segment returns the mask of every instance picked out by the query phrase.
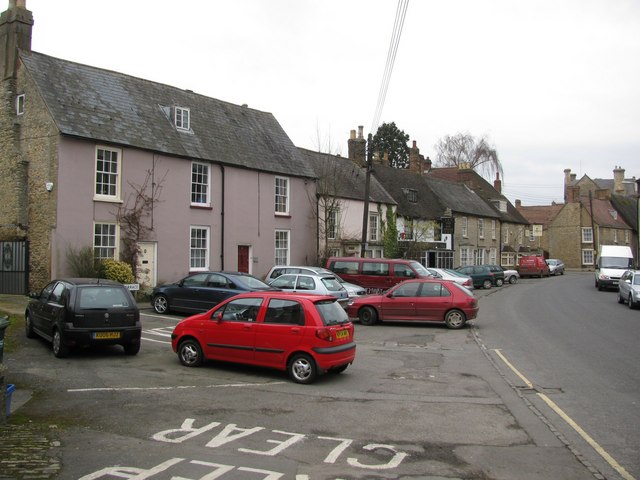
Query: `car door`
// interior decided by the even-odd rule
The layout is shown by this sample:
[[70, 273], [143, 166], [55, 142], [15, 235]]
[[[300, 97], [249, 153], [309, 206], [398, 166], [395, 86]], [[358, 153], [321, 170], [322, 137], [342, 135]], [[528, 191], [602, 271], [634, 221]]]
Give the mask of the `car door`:
[[260, 298], [243, 298], [232, 300], [214, 312], [210, 320], [203, 324], [203, 348], [207, 358], [241, 362], [246, 363], [252, 363], [254, 359], [255, 336], [256, 332], [255, 326], [262, 301]]
[[382, 320], [414, 320], [416, 315], [415, 303], [418, 296], [420, 282], [407, 282], [400, 285], [387, 294], [382, 296], [381, 309], [381, 314]]
[[418, 320], [431, 321], [444, 321], [444, 316], [446, 312], [450, 307], [453, 298], [451, 292], [447, 289], [445, 285], [438, 282], [423, 283], [418, 297], [415, 301], [416, 311], [416, 316]]
[[303, 341], [306, 332], [305, 325], [306, 320], [303, 306], [297, 300], [277, 298], [270, 298], [263, 318], [256, 323], [255, 348], [255, 361], [261, 365], [279, 368], [283, 368], [290, 352], [294, 351]]
[[54, 288], [57, 282], [53, 281], [44, 287], [37, 298], [29, 304], [29, 310], [33, 327], [37, 330], [44, 333], [46, 329], [46, 325], [48, 324], [45, 307]]
[[179, 309], [189, 311], [206, 311], [205, 303], [202, 299], [205, 294], [205, 288], [209, 273], [200, 273], [186, 277], [177, 285], [171, 290], [170, 297], [170, 304]]

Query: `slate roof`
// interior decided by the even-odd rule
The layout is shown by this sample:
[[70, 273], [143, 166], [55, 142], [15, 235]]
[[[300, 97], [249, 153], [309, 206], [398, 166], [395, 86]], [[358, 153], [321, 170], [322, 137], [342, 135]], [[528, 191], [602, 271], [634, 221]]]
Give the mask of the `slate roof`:
[[581, 198], [581, 202], [584, 208], [589, 212], [593, 211], [593, 218], [595, 223], [601, 227], [605, 227], [621, 229], [630, 229], [629, 225], [624, 220], [609, 200], [604, 200], [593, 198], [592, 200]]
[[613, 206], [619, 213], [628, 225], [632, 227], [633, 230], [638, 231], [638, 198], [624, 195], [611, 195], [611, 203]]
[[[529, 223], [508, 199], [494, 188], [495, 187], [475, 171], [471, 171], [473, 177], [471, 189], [492, 209], [497, 213], [501, 221], [511, 223], [528, 224]], [[434, 168], [430, 170], [428, 176], [458, 183], [458, 167], [444, 167], [442, 168]], [[506, 212], [500, 211], [493, 203], [498, 200], [505, 201], [507, 206]]]
[[[421, 219], [437, 219], [443, 216], [448, 207], [454, 212], [463, 214], [494, 218], [498, 218], [496, 212], [487, 205], [474, 193], [464, 185], [431, 178], [423, 176], [409, 170], [375, 165], [373, 174], [396, 201], [398, 214], [407, 217]], [[411, 202], [408, 197], [407, 190], [415, 190], [417, 197], [417, 202]]]
[[[364, 201], [365, 191], [366, 171], [347, 158], [306, 149], [297, 148], [303, 158], [314, 170], [315, 176], [319, 179], [318, 188], [320, 193], [335, 194], [342, 198]], [[392, 205], [397, 204], [394, 199], [379, 183], [373, 175], [370, 177], [369, 201]], [[322, 192], [325, 188], [328, 192]], [[325, 177], [333, 177], [333, 183], [331, 178]]]
[[[272, 114], [218, 100], [185, 90], [115, 72], [76, 63], [33, 52], [21, 51], [20, 58], [40, 92], [55, 123], [62, 134], [86, 139], [153, 151], [173, 156], [213, 161], [238, 167], [303, 177], [313, 177], [314, 171], [301, 157], [297, 149]], [[178, 131], [174, 126], [172, 110], [175, 106], [189, 108], [191, 132]]]

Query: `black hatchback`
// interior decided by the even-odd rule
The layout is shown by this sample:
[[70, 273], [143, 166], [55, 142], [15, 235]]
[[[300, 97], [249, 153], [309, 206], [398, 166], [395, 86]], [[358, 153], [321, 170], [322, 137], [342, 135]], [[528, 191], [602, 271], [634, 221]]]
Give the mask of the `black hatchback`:
[[135, 356], [140, 350], [141, 328], [139, 309], [130, 291], [120, 283], [103, 279], [68, 278], [55, 280], [50, 283], [40, 292], [35, 292], [28, 295], [31, 299], [25, 312], [25, 329], [27, 337], [32, 338], [38, 335], [51, 342], [54, 355], [60, 358], [68, 356], [70, 348], [101, 345], [122, 345], [126, 354]]

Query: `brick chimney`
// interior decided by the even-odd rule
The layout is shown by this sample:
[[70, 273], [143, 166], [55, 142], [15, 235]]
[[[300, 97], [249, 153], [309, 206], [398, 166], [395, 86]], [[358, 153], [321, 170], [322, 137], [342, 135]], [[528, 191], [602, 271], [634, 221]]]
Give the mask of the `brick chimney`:
[[474, 174], [475, 172], [471, 169], [467, 163], [459, 165], [458, 169], [457, 182], [467, 185], [471, 189], [475, 189], [475, 179]]
[[501, 181], [499, 177], [499, 172], [496, 172], [496, 178], [494, 181], [494, 189], [499, 193], [501, 193]]
[[567, 189], [567, 197], [565, 200], [566, 203], [576, 203], [580, 201], [580, 187], [578, 186], [568, 186]]
[[18, 49], [29, 51], [31, 50], [33, 19], [32, 13], [26, 9], [26, 0], [9, 0], [9, 9], [0, 15], [0, 80], [15, 78], [17, 73]]
[[619, 195], [623, 195], [625, 191], [623, 184], [625, 171], [626, 170], [621, 167], [617, 165], [613, 171], [614, 179], [614, 184], [613, 193]]
[[350, 135], [348, 142], [348, 158], [363, 168], [366, 164], [366, 141], [363, 135], [363, 126], [359, 126], [357, 137], [356, 134], [356, 130], [351, 130]]
[[417, 147], [417, 143], [414, 139], [412, 146], [409, 151], [409, 170], [417, 174], [422, 175], [428, 172], [429, 169], [427, 168], [424, 156], [419, 153], [419, 148]]
[[516, 209], [519, 209], [521, 206], [521, 201], [520, 199], [516, 199], [515, 201], [515, 205]]

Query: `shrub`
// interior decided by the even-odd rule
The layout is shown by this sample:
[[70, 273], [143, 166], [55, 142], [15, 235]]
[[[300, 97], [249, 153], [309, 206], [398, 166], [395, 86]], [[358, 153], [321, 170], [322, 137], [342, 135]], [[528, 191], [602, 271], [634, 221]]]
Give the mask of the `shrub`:
[[106, 279], [113, 280], [125, 284], [130, 284], [135, 282], [135, 278], [133, 274], [132, 267], [128, 263], [111, 259], [106, 259], [102, 261], [103, 272]]
[[100, 276], [100, 266], [94, 257], [94, 250], [92, 246], [87, 246], [76, 249], [68, 246], [66, 254], [68, 264], [71, 272], [71, 276], [91, 278], [95, 278]]

